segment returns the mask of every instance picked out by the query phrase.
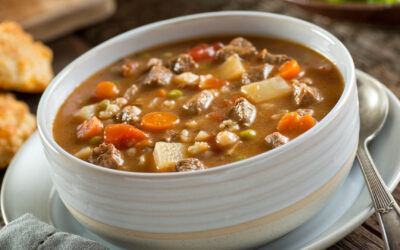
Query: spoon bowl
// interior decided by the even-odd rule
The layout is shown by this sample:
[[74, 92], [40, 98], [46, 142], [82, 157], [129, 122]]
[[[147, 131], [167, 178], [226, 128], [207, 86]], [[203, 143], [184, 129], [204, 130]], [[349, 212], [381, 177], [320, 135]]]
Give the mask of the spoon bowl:
[[370, 81], [365, 80], [357, 82], [358, 90], [359, 105], [360, 121], [360, 142], [364, 141], [368, 142], [373, 139], [376, 135], [382, 128], [386, 120], [388, 113], [389, 108], [389, 104], [387, 95], [385, 91], [379, 83], [379, 82], [371, 80]]

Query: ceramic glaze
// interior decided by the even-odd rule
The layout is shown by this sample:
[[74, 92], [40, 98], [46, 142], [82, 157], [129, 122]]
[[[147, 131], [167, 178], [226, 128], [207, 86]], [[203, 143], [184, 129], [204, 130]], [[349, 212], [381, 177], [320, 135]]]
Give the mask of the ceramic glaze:
[[[298, 226], [320, 210], [325, 203], [346, 177], [353, 161], [358, 140], [359, 125], [358, 106], [354, 67], [350, 54], [340, 41], [323, 29], [298, 19], [280, 15], [256, 12], [220, 12], [187, 16], [147, 25], [122, 34], [96, 47], [75, 60], [56, 77], [45, 92], [40, 102], [38, 113], [38, 126], [45, 153], [51, 165], [49, 169], [53, 181], [61, 198], [77, 219], [98, 233], [126, 241], [133, 241], [145, 247], [162, 247], [211, 248], [223, 247], [229, 249], [255, 246], [278, 237]], [[322, 54], [337, 66], [345, 81], [344, 91], [337, 105], [319, 124], [289, 143], [278, 148], [241, 161], [199, 172], [179, 173], [144, 173], [124, 172], [96, 166], [76, 158], [59, 147], [52, 137], [52, 127], [57, 111], [74, 88], [92, 74], [127, 54], [157, 45], [173, 41], [216, 34], [264, 35], [295, 41], [313, 49]]]

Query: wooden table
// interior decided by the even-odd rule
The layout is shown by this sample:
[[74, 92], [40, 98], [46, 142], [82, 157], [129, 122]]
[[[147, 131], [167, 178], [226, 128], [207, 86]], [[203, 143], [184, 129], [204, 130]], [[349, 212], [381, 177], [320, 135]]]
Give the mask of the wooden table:
[[[400, 31], [399, 27], [382, 27], [356, 23], [343, 22], [339, 20], [333, 20], [326, 17], [311, 14], [288, 4], [281, 0], [194, 0], [190, 1], [184, 0], [172, 0], [168, 1], [152, 0], [141, 1], [137, 0], [119, 0], [116, 15], [104, 22], [61, 38], [47, 44], [54, 50], [54, 68], [56, 73], [82, 53], [107, 39], [132, 28], [152, 22], [177, 16], [203, 12], [225, 10], [253, 10], [280, 13], [301, 18], [321, 26], [336, 35], [349, 49], [354, 59], [356, 67], [370, 74], [380, 80], [399, 97], [400, 93]], [[383, 247], [379, 226], [374, 215], [361, 226], [329, 249], [379, 249]], [[35, 112], [40, 95], [16, 94], [20, 98], [29, 102], [33, 112]], [[394, 195], [399, 202], [400, 196], [400, 187], [396, 188]]]

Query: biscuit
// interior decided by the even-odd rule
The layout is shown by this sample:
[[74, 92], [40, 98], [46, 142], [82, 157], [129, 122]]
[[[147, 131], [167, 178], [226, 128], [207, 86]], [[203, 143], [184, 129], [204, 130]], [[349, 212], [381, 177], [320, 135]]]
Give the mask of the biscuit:
[[16, 100], [13, 95], [7, 94], [0, 94], [0, 169], [5, 168], [9, 163], [14, 155], [27, 138], [32, 134], [36, 127], [36, 121], [35, 116], [30, 113], [27, 105], [23, 102]]
[[23, 92], [35, 93], [42, 92], [47, 86], [53, 77], [53, 73], [51, 65], [52, 57], [52, 51], [40, 42], [35, 42], [30, 34], [24, 32], [22, 28], [17, 23], [11, 22], [0, 23], [0, 89], [7, 90], [13, 90]]

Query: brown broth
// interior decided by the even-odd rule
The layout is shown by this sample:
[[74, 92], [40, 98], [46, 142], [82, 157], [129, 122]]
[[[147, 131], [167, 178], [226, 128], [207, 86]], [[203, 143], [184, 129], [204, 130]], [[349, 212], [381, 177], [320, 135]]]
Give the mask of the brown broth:
[[[76, 136], [76, 128], [82, 121], [76, 119], [74, 115], [82, 106], [97, 102], [95, 98], [95, 87], [101, 81], [117, 81], [122, 94], [133, 82], [139, 86], [143, 76], [127, 78], [123, 78], [117, 70], [127, 59], [138, 61], [146, 61], [146, 56], [163, 58], [164, 62], [168, 59], [162, 56], [167, 52], [175, 54], [185, 52], [190, 48], [201, 42], [211, 43], [221, 41], [226, 44], [236, 36], [226, 36], [222, 37], [210, 37], [168, 44], [130, 55], [95, 73], [76, 88], [61, 107], [54, 122], [53, 136], [58, 144], [72, 155], [87, 145], [87, 141], [78, 140]], [[314, 110], [314, 118], [319, 122], [334, 107], [343, 92], [344, 80], [337, 68], [326, 58], [314, 51], [299, 44], [278, 39], [252, 36], [244, 37], [251, 41], [259, 51], [266, 47], [272, 53], [288, 55], [298, 61], [304, 72], [303, 78], [308, 78], [312, 80], [312, 86], [316, 88], [324, 99], [320, 102], [306, 107]], [[215, 152], [210, 155], [201, 155], [197, 157], [208, 167], [214, 167], [232, 162], [239, 156], [250, 157], [272, 149], [264, 141], [265, 137], [276, 130], [279, 119], [273, 119], [274, 115], [296, 110], [298, 108], [293, 101], [293, 96], [289, 95], [269, 102], [265, 104], [254, 104], [257, 108], [257, 117], [251, 128], [257, 131], [257, 136], [254, 140], [241, 142], [235, 150], [232, 156]], [[193, 119], [199, 122], [201, 128], [188, 130], [194, 137], [200, 129], [216, 133], [220, 123], [207, 118], [206, 114], [211, 112], [216, 111], [227, 113], [231, 107], [225, 107], [223, 102], [217, 100], [205, 114], [192, 117], [179, 116], [181, 121], [175, 129], [180, 130], [185, 128], [184, 124]], [[151, 149], [146, 152], [142, 152], [134, 157], [129, 157], [124, 151], [125, 163], [119, 170], [143, 172], [157, 172], [154, 162]], [[143, 103], [147, 104], [149, 100], [155, 98], [157, 88], [145, 88], [140, 90], [139, 98], [144, 99]], [[221, 95], [225, 98], [237, 96], [241, 85], [238, 80], [230, 83], [231, 92]], [[141, 153], [145, 155], [147, 160], [145, 166], [138, 166], [138, 157]], [[155, 111], [168, 111], [160, 106], [156, 108], [142, 109], [142, 114]], [[176, 109], [174, 113], [179, 114], [178, 109], [182, 106], [186, 99], [183, 98], [176, 100]], [[185, 96], [190, 96], [198, 92], [190, 89], [181, 89]], [[164, 133], [151, 133], [155, 143], [162, 137]], [[209, 70], [197, 69], [193, 73], [205, 74]], [[245, 62], [245, 67], [256, 63], [255, 59]], [[178, 88], [173, 84], [162, 88], [169, 90]], [[211, 69], [218, 64], [210, 62], [209, 66]]]

